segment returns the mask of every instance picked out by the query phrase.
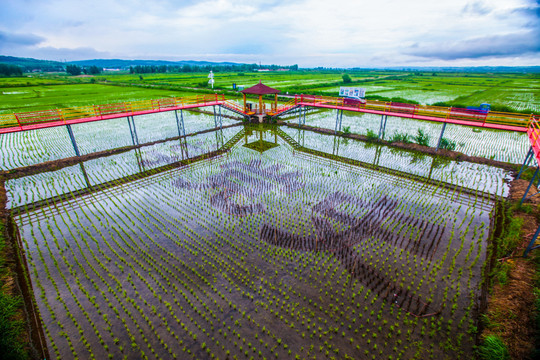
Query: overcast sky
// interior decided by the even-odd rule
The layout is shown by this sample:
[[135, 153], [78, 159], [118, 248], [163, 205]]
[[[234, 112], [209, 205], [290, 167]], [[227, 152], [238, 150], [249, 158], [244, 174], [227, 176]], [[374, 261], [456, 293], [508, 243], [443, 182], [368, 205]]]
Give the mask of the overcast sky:
[[444, 0], [306, 0], [302, 1], [288, 0], [85, 0], [0, 0], [0, 54], [5, 55], [64, 61], [103, 58], [174, 60], [201, 60], [290, 65], [295, 64], [305, 67], [463, 66], [500, 65], [512, 66], [540, 65], [540, 0]]

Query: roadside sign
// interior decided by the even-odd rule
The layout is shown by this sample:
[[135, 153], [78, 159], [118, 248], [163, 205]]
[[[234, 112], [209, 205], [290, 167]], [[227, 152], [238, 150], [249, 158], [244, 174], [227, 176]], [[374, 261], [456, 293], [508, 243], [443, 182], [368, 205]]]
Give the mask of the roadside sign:
[[364, 88], [352, 87], [340, 87], [339, 96], [355, 98], [364, 98], [365, 96], [365, 90]]

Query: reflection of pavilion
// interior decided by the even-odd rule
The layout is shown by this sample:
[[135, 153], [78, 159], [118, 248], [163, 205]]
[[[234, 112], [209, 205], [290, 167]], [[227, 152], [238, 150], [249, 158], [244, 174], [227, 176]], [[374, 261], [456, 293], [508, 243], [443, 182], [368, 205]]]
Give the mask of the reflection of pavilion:
[[[276, 128], [268, 128], [268, 126], [259, 125], [258, 127], [246, 126], [245, 131], [244, 139], [245, 139], [244, 147], [257, 151], [262, 154], [264, 152], [275, 147], [279, 146], [277, 139], [277, 133]], [[262, 139], [266, 137], [266, 131], [274, 132], [274, 143]], [[252, 136], [254, 132], [257, 133], [258, 131], [259, 139], [252, 142], [248, 144], [248, 136]]]
[[[259, 84], [258, 84], [247, 89], [240, 91], [243, 93], [244, 107], [244, 112], [249, 115], [254, 115], [258, 117], [260, 122], [262, 122], [262, 118], [266, 115], [267, 111], [265, 103], [261, 100], [263, 95], [274, 94], [275, 96], [274, 102], [271, 104], [271, 108], [267, 110], [275, 110], [277, 107], [277, 95], [280, 91], [263, 84], [260, 80]], [[259, 96], [258, 108], [257, 106], [253, 107], [251, 103], [246, 103], [246, 94], [252, 94]]]

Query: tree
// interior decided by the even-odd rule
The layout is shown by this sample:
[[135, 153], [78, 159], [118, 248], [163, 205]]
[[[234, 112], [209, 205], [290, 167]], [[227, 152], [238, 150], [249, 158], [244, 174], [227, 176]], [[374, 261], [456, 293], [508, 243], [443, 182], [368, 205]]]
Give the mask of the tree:
[[74, 76], [80, 75], [82, 72], [82, 68], [76, 65], [71, 65], [71, 64], [66, 66], [66, 72], [71, 75]]
[[11, 76], [13, 75], [18, 76], [22, 76], [22, 70], [19, 66], [8, 64], [0, 64], [0, 76]]
[[94, 65], [88, 69], [88, 73], [91, 75], [97, 75], [101, 73], [103, 69]]
[[343, 83], [348, 84], [346, 83], [351, 83], [352, 81], [351, 77], [347, 74], [344, 74], [342, 75]]

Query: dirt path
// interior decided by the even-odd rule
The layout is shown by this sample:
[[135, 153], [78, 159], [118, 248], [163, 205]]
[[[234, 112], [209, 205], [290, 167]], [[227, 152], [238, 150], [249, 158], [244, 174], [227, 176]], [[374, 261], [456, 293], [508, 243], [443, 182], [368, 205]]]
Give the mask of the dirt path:
[[[522, 257], [523, 252], [530, 241], [539, 224], [538, 218], [540, 214], [538, 207], [540, 203], [540, 197], [532, 197], [528, 203], [533, 209], [532, 213], [516, 212], [515, 216], [523, 218], [523, 225], [522, 229], [523, 241], [517, 248], [511, 258], [498, 260], [499, 264], [503, 262], [512, 267], [508, 275], [507, 283], [503, 285], [499, 283], [495, 284], [489, 297], [486, 312], [482, 319], [484, 326], [480, 339], [484, 338], [489, 335], [498, 335], [508, 347], [512, 360], [531, 359], [531, 353], [535, 346], [536, 327], [535, 320], [535, 305], [536, 297], [534, 293], [536, 270], [535, 257], [539, 256], [538, 250], [532, 251], [527, 259]], [[520, 201], [529, 182], [521, 179], [513, 182], [509, 198], [511, 202]], [[530, 191], [536, 193], [536, 187]]]

